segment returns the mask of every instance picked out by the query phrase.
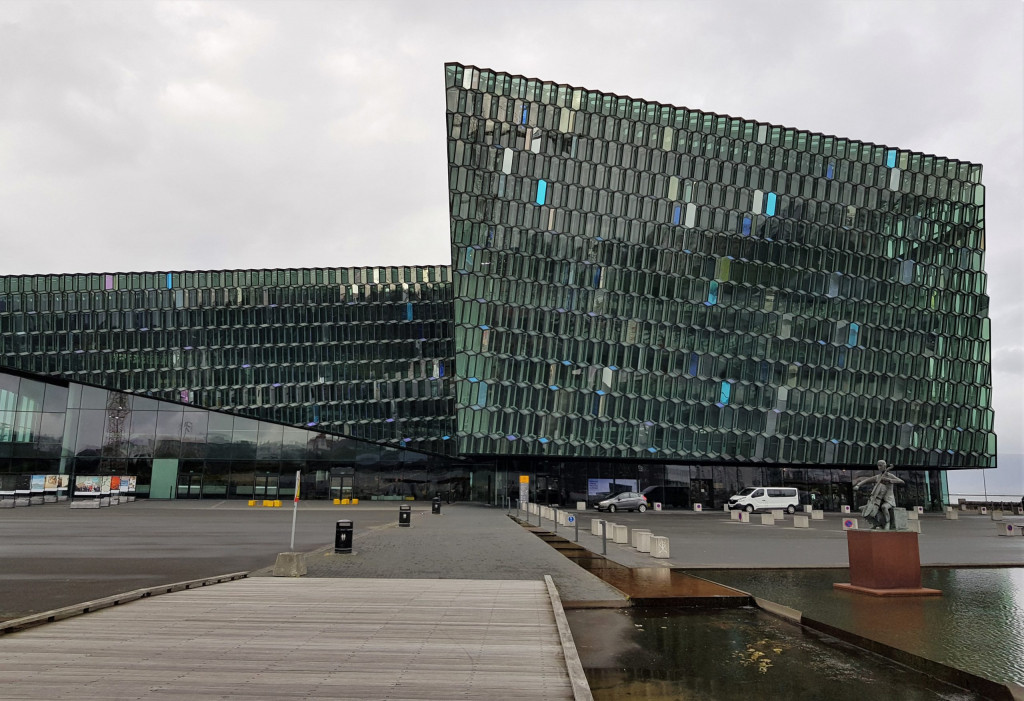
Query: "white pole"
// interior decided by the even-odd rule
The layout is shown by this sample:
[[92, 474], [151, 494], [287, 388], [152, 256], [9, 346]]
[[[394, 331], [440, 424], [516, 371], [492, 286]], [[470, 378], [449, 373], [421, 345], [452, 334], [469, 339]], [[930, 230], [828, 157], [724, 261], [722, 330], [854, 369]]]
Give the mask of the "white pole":
[[296, 480], [295, 484], [293, 514], [291, 536], [290, 551], [294, 551], [294, 546], [297, 510], [299, 500], [300, 482], [300, 476], [301, 472], [300, 470], [296, 472]]

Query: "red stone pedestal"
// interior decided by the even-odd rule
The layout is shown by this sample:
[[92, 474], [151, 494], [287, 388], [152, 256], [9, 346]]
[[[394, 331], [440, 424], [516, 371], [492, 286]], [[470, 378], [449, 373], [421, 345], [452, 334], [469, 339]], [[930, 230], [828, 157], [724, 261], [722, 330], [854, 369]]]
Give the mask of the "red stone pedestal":
[[917, 533], [908, 531], [850, 530], [847, 534], [850, 569], [850, 582], [833, 584], [838, 589], [879, 596], [941, 596], [941, 590], [922, 588], [919, 550]]

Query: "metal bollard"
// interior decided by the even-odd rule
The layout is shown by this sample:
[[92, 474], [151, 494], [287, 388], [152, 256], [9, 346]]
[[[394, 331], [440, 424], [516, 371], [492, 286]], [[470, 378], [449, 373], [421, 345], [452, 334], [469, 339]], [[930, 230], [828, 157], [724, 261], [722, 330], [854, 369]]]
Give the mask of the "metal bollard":
[[554, 533], [557, 534], [558, 530], [558, 510], [559, 509], [555, 508], [553, 509], [554, 515]]
[[441, 514], [441, 500], [440, 496], [435, 496], [432, 502], [432, 514]]
[[579, 542], [579, 520], [577, 515], [574, 521], [575, 530], [574, 537], [574, 542]]
[[605, 555], [607, 554], [607, 522], [603, 520], [601, 521], [602, 539], [602, 554]]
[[399, 513], [399, 527], [411, 527], [411, 506], [407, 505], [401, 505]]

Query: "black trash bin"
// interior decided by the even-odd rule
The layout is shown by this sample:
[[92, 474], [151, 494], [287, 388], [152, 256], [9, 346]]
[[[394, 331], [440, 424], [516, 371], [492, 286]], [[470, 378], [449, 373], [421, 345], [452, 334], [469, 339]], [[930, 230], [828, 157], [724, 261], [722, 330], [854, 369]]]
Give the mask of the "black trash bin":
[[411, 506], [407, 505], [401, 505], [399, 512], [399, 527], [411, 527]]
[[335, 543], [334, 553], [352, 553], [353, 531], [353, 522], [350, 520], [340, 520], [336, 522]]
[[435, 496], [432, 503], [432, 514], [441, 514], [441, 500], [440, 496]]

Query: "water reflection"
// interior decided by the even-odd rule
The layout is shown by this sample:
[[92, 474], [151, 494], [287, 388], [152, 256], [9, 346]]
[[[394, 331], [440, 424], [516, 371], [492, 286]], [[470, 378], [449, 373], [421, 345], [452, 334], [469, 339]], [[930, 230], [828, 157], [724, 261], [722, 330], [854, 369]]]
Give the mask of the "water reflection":
[[672, 608], [638, 609], [578, 610], [566, 612], [595, 699], [694, 699], [721, 701], [779, 698], [808, 699], [812, 698], [857, 699], [883, 697], [914, 701], [921, 700], [967, 701], [981, 698], [849, 645], [751, 608], [722, 610], [711, 613]]
[[832, 582], [848, 581], [848, 569], [811, 570], [701, 570], [698, 575], [802, 611], [805, 616], [944, 664], [999, 682], [1024, 683], [1024, 568], [927, 568], [922, 568], [922, 586], [942, 590], [943, 597], [883, 598], [832, 590]]

